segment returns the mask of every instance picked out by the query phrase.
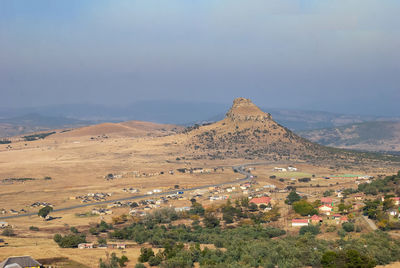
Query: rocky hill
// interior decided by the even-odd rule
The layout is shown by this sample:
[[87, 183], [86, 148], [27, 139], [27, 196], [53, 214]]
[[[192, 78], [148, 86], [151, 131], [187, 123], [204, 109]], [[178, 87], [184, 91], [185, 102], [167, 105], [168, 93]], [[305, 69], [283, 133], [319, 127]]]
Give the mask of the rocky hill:
[[350, 149], [354, 149], [370, 151], [400, 152], [400, 122], [393, 122], [376, 121], [372, 122], [368, 122], [353, 124], [332, 128], [328, 128], [306, 131], [299, 132], [300, 135], [312, 141], [328, 146]]
[[[312, 142], [297, 135], [288, 129], [275, 122], [269, 113], [265, 113], [255, 105], [248, 99], [239, 98], [234, 100], [232, 107], [227, 113], [224, 119], [215, 123], [196, 127], [188, 128], [186, 132], [188, 139], [186, 146], [188, 151], [194, 159], [208, 158], [213, 159], [236, 158], [272, 160], [319, 161], [328, 161], [332, 160], [352, 162], [356, 163], [363, 160], [367, 154], [358, 153], [326, 147]], [[379, 155], [371, 158], [385, 158], [385, 156]]]

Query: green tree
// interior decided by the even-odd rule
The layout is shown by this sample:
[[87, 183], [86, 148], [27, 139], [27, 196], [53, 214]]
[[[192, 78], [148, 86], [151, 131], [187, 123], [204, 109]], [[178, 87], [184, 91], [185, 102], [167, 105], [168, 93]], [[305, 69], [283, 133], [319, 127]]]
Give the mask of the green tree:
[[307, 233], [311, 233], [312, 235], [316, 235], [320, 233], [320, 229], [318, 225], [310, 225], [308, 226], [302, 226], [299, 231], [299, 234], [302, 235], [306, 234]]
[[354, 232], [355, 228], [353, 223], [349, 222], [346, 222], [342, 224], [343, 231], [344, 229], [347, 232]]
[[218, 218], [212, 213], [206, 213], [203, 220], [204, 225], [208, 228], [214, 228], [219, 226], [220, 222]]
[[300, 194], [299, 196], [295, 190], [292, 190], [288, 195], [285, 201], [285, 203], [290, 205], [294, 203], [295, 202], [299, 201], [301, 199]]
[[53, 208], [50, 206], [46, 206], [42, 208], [38, 211], [38, 216], [43, 217], [41, 218], [46, 218], [47, 215], [52, 211], [53, 211]]
[[318, 214], [318, 211], [314, 208], [312, 204], [311, 204], [305, 200], [302, 200], [292, 203], [293, 209], [294, 209], [296, 213], [298, 213], [303, 216], [313, 215]]
[[150, 257], [151, 257], [155, 256], [153, 250], [150, 248], [148, 248], [142, 247], [140, 251], [141, 251], [141, 253], [138, 259], [139, 261], [143, 263], [149, 261]]
[[199, 203], [195, 202], [193, 202], [191, 206], [191, 208], [189, 212], [191, 214], [196, 215], [203, 216], [205, 211], [204, 207]]

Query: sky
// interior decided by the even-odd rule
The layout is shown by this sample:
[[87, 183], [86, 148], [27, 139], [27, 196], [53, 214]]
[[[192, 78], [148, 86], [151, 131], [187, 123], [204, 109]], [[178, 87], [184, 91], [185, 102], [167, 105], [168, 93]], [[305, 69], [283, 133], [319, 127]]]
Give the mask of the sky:
[[246, 97], [263, 107], [329, 111], [343, 113], [400, 116], [400, 1], [396, 0], [213, 0], [141, 0], [70, 0], [66, 1], [42, 0], [0, 0], [0, 106], [5, 107], [18, 107], [76, 103], [87, 103], [113, 105], [125, 105], [144, 100], [198, 101], [229, 103], [236, 97]]

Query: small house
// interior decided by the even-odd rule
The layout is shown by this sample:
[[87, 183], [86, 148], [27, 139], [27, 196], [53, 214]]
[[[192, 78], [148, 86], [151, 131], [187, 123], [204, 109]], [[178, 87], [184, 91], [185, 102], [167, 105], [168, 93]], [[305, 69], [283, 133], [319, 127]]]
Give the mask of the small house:
[[309, 220], [307, 219], [292, 219], [292, 227], [296, 227], [307, 226], [309, 225]]
[[266, 206], [270, 204], [271, 200], [271, 198], [269, 197], [267, 197], [263, 196], [265, 197], [253, 198], [250, 200], [250, 203], [253, 203], [257, 205], [258, 206], [262, 205], [266, 205]]
[[319, 205], [318, 209], [320, 212], [326, 215], [330, 215], [333, 210], [333, 207], [331, 205], [325, 204], [320, 206]]
[[9, 226], [10, 225], [6, 222], [0, 222], [0, 228], [5, 228]]
[[93, 247], [93, 243], [80, 243], [79, 245], [78, 243], [78, 248], [81, 249], [92, 249]]
[[323, 218], [317, 215], [313, 215], [311, 218], [311, 223], [314, 224], [318, 224], [322, 222], [323, 220]]
[[37, 261], [31, 257], [29, 256], [19, 256], [15, 257], [10, 257], [0, 263], [0, 268], [37, 268], [42, 267], [42, 264]]

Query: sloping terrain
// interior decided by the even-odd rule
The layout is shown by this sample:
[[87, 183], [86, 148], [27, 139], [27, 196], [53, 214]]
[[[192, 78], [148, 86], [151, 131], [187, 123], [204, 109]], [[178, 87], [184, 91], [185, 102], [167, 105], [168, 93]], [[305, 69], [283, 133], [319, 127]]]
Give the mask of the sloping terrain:
[[[186, 148], [193, 159], [200, 159], [204, 158], [213, 159], [235, 158], [254, 159], [309, 161], [344, 161], [357, 162], [363, 160], [367, 155], [342, 150], [338, 150], [320, 145], [309, 141], [297, 135], [288, 129], [280, 125], [272, 119], [271, 115], [262, 111], [248, 99], [238, 98], [234, 102], [231, 108], [226, 115], [225, 119], [212, 124], [187, 129], [186, 133], [187, 137]], [[376, 155], [371, 158], [381, 157]]]
[[310, 140], [324, 145], [342, 148], [375, 151], [400, 152], [400, 122], [385, 122], [375, 121], [373, 122], [369, 122], [354, 124], [333, 128], [327, 128], [300, 132], [298, 134]]
[[108, 136], [110, 135], [124, 137], [135, 137], [148, 135], [149, 136], [161, 136], [171, 134], [173, 134], [182, 129], [182, 127], [177, 126], [173, 125], [159, 124], [149, 122], [135, 121], [126, 121], [128, 122], [114, 123], [105, 123], [94, 125], [84, 127], [75, 129], [65, 132], [54, 135], [53, 138], [64, 137], [79, 137], [90, 136], [94, 137], [101, 136]]

